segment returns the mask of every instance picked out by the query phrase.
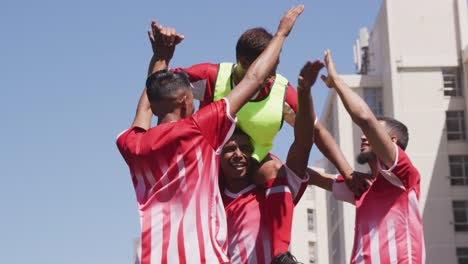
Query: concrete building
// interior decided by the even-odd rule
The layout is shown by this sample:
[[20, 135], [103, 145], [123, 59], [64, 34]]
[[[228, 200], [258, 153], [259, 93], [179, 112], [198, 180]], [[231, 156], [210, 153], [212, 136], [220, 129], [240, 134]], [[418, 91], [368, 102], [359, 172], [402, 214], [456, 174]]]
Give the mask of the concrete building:
[[[328, 233], [326, 229], [322, 228], [327, 226], [327, 217], [326, 219], [327, 209], [325, 206], [318, 206], [326, 203], [326, 191], [322, 189], [313, 186], [309, 186], [300, 201], [295, 208], [293, 223], [292, 238], [290, 249], [297, 259], [306, 264], [314, 264], [318, 263], [325, 264], [331, 263], [328, 260], [328, 243], [322, 243], [322, 241], [328, 237]], [[316, 170], [322, 170], [318, 168], [313, 168]]]
[[[355, 45], [355, 59], [357, 74], [343, 76], [344, 80], [366, 100], [376, 114], [394, 117], [407, 125], [411, 134], [407, 152], [421, 175], [421, 193], [420, 204], [423, 216], [427, 259], [427, 263], [468, 263], [468, 143], [467, 139], [468, 105], [468, 8], [466, 0], [384, 0], [372, 30], [361, 29]], [[317, 230], [327, 230], [327, 235], [319, 237], [307, 235], [319, 250], [328, 250], [328, 258], [320, 256], [315, 263], [348, 263], [352, 249], [354, 226], [354, 207], [336, 201], [327, 194], [319, 199], [315, 199], [313, 204], [296, 210], [295, 223], [293, 235], [306, 234], [301, 228], [308, 223], [301, 209], [316, 208]], [[355, 126], [335, 93], [331, 92], [325, 104], [322, 119], [341, 147], [346, 157], [358, 170], [366, 171], [370, 170], [355, 163], [355, 156], [359, 151], [361, 130]], [[326, 160], [321, 166], [330, 173], [337, 172]], [[297, 244], [295, 236], [291, 248], [295, 255], [300, 256]], [[325, 221], [325, 227], [318, 224]], [[308, 258], [299, 258], [303, 261]]]

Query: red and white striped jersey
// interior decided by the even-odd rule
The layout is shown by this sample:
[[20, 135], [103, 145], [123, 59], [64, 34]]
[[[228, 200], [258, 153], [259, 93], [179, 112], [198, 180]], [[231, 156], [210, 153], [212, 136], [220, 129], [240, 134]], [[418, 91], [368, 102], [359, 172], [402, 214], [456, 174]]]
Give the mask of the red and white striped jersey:
[[[233, 193], [225, 189], [223, 193], [223, 200], [225, 205], [228, 227], [228, 253], [232, 264], [256, 264], [271, 263], [272, 256], [271, 239], [271, 235], [268, 228], [265, 217], [269, 217], [264, 212], [262, 203], [265, 199], [265, 195], [291, 195], [293, 201], [297, 202], [303, 194], [307, 186], [309, 178], [308, 175], [302, 179], [298, 177], [285, 164], [286, 172], [285, 182], [280, 180], [281, 184], [273, 184], [268, 189], [252, 184], [237, 193]], [[276, 181], [274, 179], [269, 181]]]
[[396, 145], [396, 157], [394, 165], [388, 169], [380, 161], [378, 167], [380, 172], [368, 190], [359, 199], [355, 199], [353, 193], [346, 187], [342, 177], [338, 176], [333, 186], [334, 198], [356, 204], [356, 215], [354, 245], [351, 260], [351, 264], [375, 264], [379, 263], [418, 264], [425, 263], [425, 251], [422, 220], [419, 208], [420, 182], [420, 174], [412, 164], [406, 153]]
[[175, 122], [161, 124], [147, 130], [137, 127], [124, 131], [117, 139], [118, 148], [129, 167], [139, 207], [141, 227], [141, 264], [172, 263], [228, 263], [226, 238], [227, 234], [226, 217], [218, 184], [219, 156], [222, 147], [230, 137], [235, 127], [235, 119], [229, 116], [229, 102], [225, 99], [205, 106], [192, 116]]

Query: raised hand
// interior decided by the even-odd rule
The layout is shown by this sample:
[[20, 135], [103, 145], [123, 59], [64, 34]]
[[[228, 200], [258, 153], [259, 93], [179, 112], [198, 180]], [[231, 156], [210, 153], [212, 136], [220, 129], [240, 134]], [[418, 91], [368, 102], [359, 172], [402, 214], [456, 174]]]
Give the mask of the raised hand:
[[334, 88], [335, 86], [335, 80], [340, 77], [339, 76], [337, 72], [334, 64], [332, 59], [330, 50], [326, 50], [324, 53], [324, 58], [326, 69], [327, 67], [328, 76], [322, 75], [321, 78], [329, 88]]
[[298, 6], [290, 8], [285, 14], [282, 18], [278, 27], [277, 34], [283, 35], [284, 36], [288, 36], [294, 25], [296, 20], [301, 13], [302, 13], [304, 9], [304, 5], [298, 5]]
[[318, 76], [319, 71], [324, 67], [324, 63], [318, 60], [317, 60], [313, 62], [309, 61], [304, 65], [300, 72], [298, 79], [298, 90], [301, 89], [306, 89], [310, 90], [310, 89], [314, 84], [315, 83]]
[[373, 178], [372, 174], [363, 173], [361, 172], [355, 171], [351, 174], [353, 178], [349, 179], [345, 177], [345, 182], [348, 188], [358, 197], [359, 197], [371, 186], [374, 179]]
[[148, 36], [155, 56], [162, 59], [166, 59], [170, 60], [172, 58], [175, 48], [175, 46], [184, 40], [184, 36], [176, 32], [177, 31], [173, 28], [164, 27], [157, 24], [156, 21], [151, 21], [151, 30], [148, 30]]

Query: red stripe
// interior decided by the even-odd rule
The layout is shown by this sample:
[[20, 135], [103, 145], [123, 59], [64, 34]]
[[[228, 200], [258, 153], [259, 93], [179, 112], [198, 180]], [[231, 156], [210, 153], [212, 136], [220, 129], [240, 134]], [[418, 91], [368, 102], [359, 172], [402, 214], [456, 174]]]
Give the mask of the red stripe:
[[141, 254], [141, 264], [150, 264], [151, 256], [151, 223], [152, 219], [151, 218], [151, 214], [143, 214], [142, 226], [141, 241], [141, 245], [142, 249]]
[[162, 210], [163, 218], [163, 235], [162, 252], [161, 263], [163, 264], [167, 264], [168, 262], [167, 255], [169, 242], [170, 242], [171, 223], [170, 214], [170, 209], [168, 205], [164, 203], [163, 212]]
[[[178, 247], [179, 259], [179, 263], [186, 263], [185, 246], [184, 241], [183, 222], [183, 217], [182, 220], [179, 226], [178, 235], [177, 240], [178, 238]], [[184, 211], [185, 213], [185, 210]]]
[[[264, 242], [263, 237], [266, 236], [263, 231], [262, 224], [264, 223], [260, 223], [261, 225], [259, 228], [259, 233], [256, 239], [255, 251], [257, 256], [257, 263], [266, 263], [265, 258], [264, 246]], [[268, 242], [267, 244], [269, 244]]]
[[370, 245], [369, 228], [367, 224], [367, 223], [360, 225], [362, 234], [362, 250], [364, 258], [364, 263], [367, 264], [373, 264], [371, 263], [370, 250]]

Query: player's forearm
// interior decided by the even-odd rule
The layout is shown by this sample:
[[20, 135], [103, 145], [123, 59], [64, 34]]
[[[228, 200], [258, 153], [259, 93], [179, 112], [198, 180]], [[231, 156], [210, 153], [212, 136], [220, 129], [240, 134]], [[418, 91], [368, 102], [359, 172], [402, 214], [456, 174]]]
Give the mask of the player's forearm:
[[309, 151], [312, 146], [314, 137], [314, 116], [315, 118], [314, 110], [313, 101], [312, 97], [310, 93], [310, 89], [302, 88], [298, 87], [298, 111], [296, 115], [294, 131], [295, 141], [299, 142], [304, 148], [304, 149]]
[[315, 143], [320, 151], [337, 169], [344, 178], [351, 179], [353, 170], [344, 156], [344, 155], [336, 142], [333, 137], [325, 127], [321, 124], [317, 123], [315, 127]]
[[310, 168], [307, 168], [307, 172], [309, 175], [309, 180], [308, 184], [310, 185], [314, 185], [326, 190], [332, 192], [334, 179], [332, 175], [327, 174], [318, 172]]
[[161, 70], [168, 69], [169, 61], [169, 60], [161, 58], [156, 55], [153, 55], [150, 61], [150, 63], [148, 69], [148, 76], [156, 72]]
[[335, 88], [347, 111], [350, 115], [352, 119], [358, 126], [362, 128], [368, 125], [370, 120], [375, 119], [374, 115], [364, 100], [356, 93], [338, 76], [334, 78]]

